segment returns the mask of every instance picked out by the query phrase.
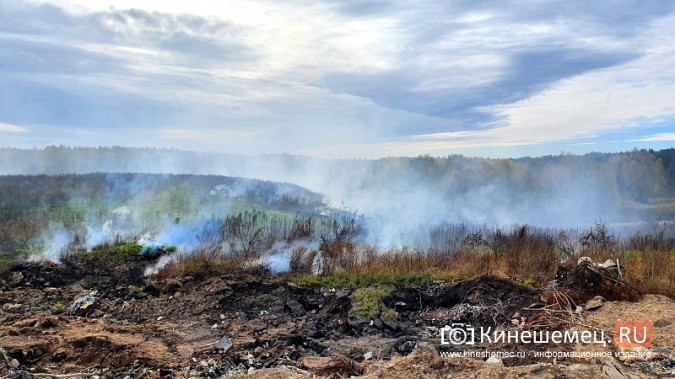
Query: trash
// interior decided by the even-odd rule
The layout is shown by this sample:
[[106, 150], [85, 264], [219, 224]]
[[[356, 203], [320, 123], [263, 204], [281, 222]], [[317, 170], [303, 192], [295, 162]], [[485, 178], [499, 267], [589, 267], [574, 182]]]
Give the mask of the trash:
[[223, 337], [216, 343], [215, 348], [219, 353], [224, 354], [233, 346], [233, 343], [231, 339], [227, 337]]
[[74, 301], [71, 307], [71, 316], [86, 316], [89, 314], [93, 313], [95, 309], [99, 306], [98, 291], [91, 291], [86, 295], [81, 297]]
[[594, 264], [592, 259], [589, 257], [580, 257], [577, 262], [577, 266], [581, 266], [592, 265]]
[[373, 355], [373, 353], [374, 352], [370, 351], [363, 354], [363, 356], [364, 360], [368, 360], [372, 359]]

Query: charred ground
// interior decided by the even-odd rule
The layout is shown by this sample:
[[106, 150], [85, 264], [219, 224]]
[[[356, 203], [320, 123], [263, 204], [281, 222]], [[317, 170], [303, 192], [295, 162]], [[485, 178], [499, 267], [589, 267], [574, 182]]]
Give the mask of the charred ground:
[[[439, 352], [454, 350], [439, 344], [439, 328], [454, 322], [503, 328], [563, 330], [581, 319], [558, 314], [572, 306], [588, 304], [594, 296], [603, 296], [605, 300], [641, 301], [642, 296], [630, 285], [605, 280], [612, 273], [576, 266], [563, 270], [558, 286], [546, 288], [524, 285], [506, 276], [480, 276], [446, 282], [433, 282], [420, 286], [377, 285], [355, 288], [346, 288], [299, 284], [292, 276], [273, 275], [262, 266], [239, 267], [208, 277], [147, 277], [142, 274], [151, 261], [141, 258], [110, 258], [96, 263], [115, 269], [94, 271], [84, 266], [77, 257], [58, 265], [51, 263], [21, 263], [5, 268], [0, 283], [0, 338], [6, 361], [0, 356], [0, 373], [11, 377], [71, 373], [78, 373], [82, 376], [150, 378], [167, 377], [215, 377], [250, 374], [260, 378], [278, 374], [285, 377], [367, 375], [392, 369], [381, 365], [403, 359], [426, 359], [430, 376], [453, 372], [462, 375], [461, 366], [470, 371], [474, 360], [456, 362], [438, 358]], [[523, 359], [504, 359], [498, 370], [532, 370], [534, 374], [563, 373], [578, 361], [565, 359], [552, 366], [544, 359]], [[665, 355], [647, 367], [654, 372], [665, 372], [674, 362]], [[660, 299], [667, 312], [654, 316], [666, 323], [675, 321], [670, 300]], [[473, 346], [477, 350], [523, 349], [517, 345]], [[604, 367], [601, 361], [591, 361], [588, 376]], [[641, 372], [639, 367], [627, 366], [619, 369], [627, 372]], [[660, 342], [667, 351], [670, 341]], [[556, 346], [564, 350], [573, 346]], [[520, 325], [514, 326], [514, 317]]]

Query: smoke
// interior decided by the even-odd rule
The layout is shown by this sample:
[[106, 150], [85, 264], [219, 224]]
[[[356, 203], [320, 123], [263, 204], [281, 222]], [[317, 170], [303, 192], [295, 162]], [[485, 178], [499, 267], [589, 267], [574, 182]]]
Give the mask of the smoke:
[[279, 273], [288, 272], [290, 269], [290, 264], [291, 256], [295, 250], [301, 248], [307, 251], [315, 251], [319, 249], [320, 242], [317, 240], [297, 240], [290, 243], [290, 244], [284, 241], [280, 241], [275, 243], [270, 250], [263, 254], [263, 264], [267, 265], [273, 273]]
[[[483, 159], [454, 156], [445, 157], [393, 158], [374, 160], [332, 160], [286, 155], [237, 156], [224, 154], [129, 148], [63, 148], [49, 147], [42, 150], [24, 150], [6, 149], [2, 151], [12, 165], [0, 165], [0, 173], [34, 173], [139, 172], [222, 175], [251, 178], [227, 183], [216, 183], [207, 195], [213, 198], [251, 196], [269, 203], [280, 200], [288, 193], [296, 200], [295, 204], [309, 204], [306, 210], [325, 214], [331, 208], [365, 215], [367, 235], [365, 241], [383, 249], [414, 245], [437, 225], [452, 223], [508, 227], [518, 224], [527, 224], [544, 228], [584, 228], [600, 220], [609, 224], [660, 220], [642, 209], [648, 209], [647, 199], [664, 195], [669, 190], [668, 181], [662, 177], [663, 166], [653, 154], [646, 152], [578, 156], [564, 155], [553, 157], [514, 159]], [[113, 198], [131, 197], [127, 203], [134, 213], [147, 209], [153, 191], [161, 190], [161, 178], [138, 175], [131, 180], [119, 180], [119, 176], [111, 176], [109, 196]], [[173, 229], [165, 225], [166, 233], [155, 230], [153, 236], [180, 243], [185, 238], [187, 247], [196, 243], [179, 228]], [[214, 201], [210, 208], [196, 207], [190, 217], [208, 217], [211, 209], [218, 213], [218, 202]], [[91, 231], [91, 240], [100, 235], [109, 238], [105, 224]], [[625, 167], [632, 161], [639, 161], [641, 179]], [[271, 190], [254, 179], [285, 182]], [[153, 224], [170, 222], [173, 218], [167, 217]]]
[[48, 235], [43, 238], [45, 248], [43, 256], [32, 256], [30, 260], [47, 260], [56, 263], [60, 263], [62, 254], [64, 253], [72, 242], [72, 238], [66, 230], [61, 226], [53, 226]]

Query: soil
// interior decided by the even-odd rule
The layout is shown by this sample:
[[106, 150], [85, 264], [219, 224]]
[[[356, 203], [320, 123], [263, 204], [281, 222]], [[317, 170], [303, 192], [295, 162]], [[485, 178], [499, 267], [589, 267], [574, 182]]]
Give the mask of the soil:
[[[241, 272], [203, 280], [187, 277], [160, 281], [142, 277], [144, 262], [136, 262], [122, 268], [94, 273], [65, 265], [30, 263], [15, 266], [0, 281], [0, 376], [12, 378], [48, 377], [52, 375], [77, 374], [83, 377], [116, 378], [219, 378], [224, 376], [262, 378], [345, 377], [352, 376], [370, 378], [451, 377], [621, 378], [672, 375], [672, 350], [675, 345], [675, 303], [667, 297], [647, 295], [635, 302], [609, 301], [564, 323], [552, 311], [551, 293], [565, 292], [566, 287], [555, 290], [523, 286], [507, 278], [479, 277], [409, 289], [386, 287], [381, 306], [396, 311], [393, 316], [368, 319], [356, 312], [354, 290], [316, 287], [303, 287], [259, 271]], [[577, 327], [581, 324], [606, 331], [609, 337], [616, 320], [641, 320], [654, 322], [653, 347], [661, 354], [658, 359], [626, 365], [614, 359], [544, 358], [508, 358], [491, 364], [480, 358], [442, 357], [443, 353], [454, 350], [440, 344], [440, 328], [456, 322], [479, 326], [499, 327], [505, 330], [548, 328], [552, 330]], [[521, 346], [506, 343], [492, 346], [470, 346], [475, 351], [523, 350]], [[547, 350], [571, 351], [590, 350], [587, 346], [568, 345], [538, 347]], [[611, 344], [599, 349], [615, 351]]]

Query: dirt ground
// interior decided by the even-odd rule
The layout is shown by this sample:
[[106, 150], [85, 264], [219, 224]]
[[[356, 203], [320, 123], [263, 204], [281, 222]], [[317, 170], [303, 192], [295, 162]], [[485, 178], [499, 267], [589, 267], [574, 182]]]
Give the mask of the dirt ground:
[[[605, 331], [610, 339], [615, 321], [643, 320], [653, 322], [653, 353], [648, 361], [622, 362], [614, 358], [506, 359], [493, 362], [475, 358], [441, 356], [447, 349], [440, 346], [439, 328], [455, 321], [509, 329], [562, 328], [554, 313], [527, 313], [527, 309], [549, 309], [551, 296], [547, 290], [521, 286], [506, 278], [482, 277], [412, 289], [383, 288], [387, 292], [382, 305], [395, 311], [395, 318], [365, 318], [355, 311], [354, 290], [298, 286], [283, 280], [246, 273], [240, 273], [204, 280], [185, 278], [156, 281], [122, 275], [86, 275], [50, 265], [31, 264], [15, 268], [0, 283], [0, 376], [11, 378], [54, 377], [60, 375], [107, 378], [217, 378], [224, 377], [277, 378], [333, 377], [391, 378], [602, 378], [675, 377], [673, 354], [675, 343], [675, 302], [663, 296], [645, 295], [638, 302], [604, 301], [595, 309], [578, 314], [568, 328], [590, 327]], [[567, 345], [544, 347], [552, 351], [619, 351], [610, 344], [606, 346]], [[503, 344], [498, 346], [475, 346], [475, 350], [517, 350], [523, 347]]]

